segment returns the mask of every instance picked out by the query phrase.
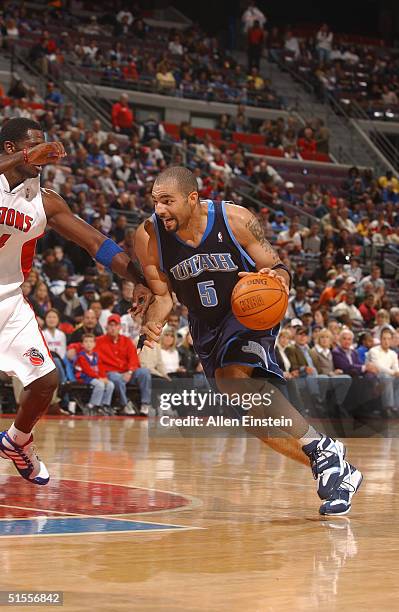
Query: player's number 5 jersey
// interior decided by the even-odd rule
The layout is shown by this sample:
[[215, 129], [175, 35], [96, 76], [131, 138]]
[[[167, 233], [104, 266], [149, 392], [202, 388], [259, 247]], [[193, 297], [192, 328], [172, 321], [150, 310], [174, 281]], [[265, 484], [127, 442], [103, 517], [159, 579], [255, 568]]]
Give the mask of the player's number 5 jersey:
[[47, 222], [41, 194], [39, 178], [26, 180], [11, 191], [5, 175], [0, 175], [0, 300], [18, 292], [20, 286], [31, 268], [37, 240], [44, 232]]
[[239, 278], [237, 274], [241, 271], [255, 271], [255, 263], [238, 242], [229, 225], [226, 212], [226, 202], [216, 203], [208, 199], [208, 220], [206, 229], [199, 245], [195, 248], [186, 243], [175, 234], [167, 232], [162, 221], [154, 213], [153, 221], [157, 236], [160, 265], [162, 270], [167, 275], [180, 302], [184, 303], [189, 309], [190, 317], [195, 317], [216, 326], [231, 309], [230, 301], [233, 289]]

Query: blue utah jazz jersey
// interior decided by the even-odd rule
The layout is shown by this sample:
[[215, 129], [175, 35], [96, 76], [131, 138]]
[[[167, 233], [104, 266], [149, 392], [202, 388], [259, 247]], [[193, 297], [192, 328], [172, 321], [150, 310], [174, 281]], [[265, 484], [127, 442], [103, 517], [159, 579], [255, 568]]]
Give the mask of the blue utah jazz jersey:
[[217, 369], [233, 363], [252, 367], [266, 375], [284, 379], [275, 357], [274, 345], [279, 329], [279, 324], [274, 329], [254, 331], [245, 327], [232, 315], [231, 304], [231, 295], [234, 287], [239, 280], [238, 273], [242, 271], [256, 271], [255, 263], [238, 242], [231, 229], [228, 222], [225, 202], [217, 203], [208, 200], [208, 219], [206, 229], [199, 245], [195, 247], [188, 245], [175, 234], [166, 231], [161, 220], [154, 213], [153, 221], [157, 237], [160, 266], [163, 272], [167, 275], [179, 301], [187, 306], [189, 311], [189, 325], [195, 349], [199, 356], [208, 380], [213, 378]]
[[256, 271], [255, 263], [238, 242], [228, 224], [225, 202], [218, 203], [208, 200], [208, 219], [206, 229], [201, 241], [197, 247], [190, 246], [176, 235], [165, 230], [162, 220], [153, 213], [153, 221], [158, 240], [158, 249], [161, 269], [167, 275], [180, 302], [187, 306], [191, 317], [199, 318], [213, 325], [217, 325], [231, 309], [230, 299], [234, 286], [239, 281], [238, 272], [243, 271]]

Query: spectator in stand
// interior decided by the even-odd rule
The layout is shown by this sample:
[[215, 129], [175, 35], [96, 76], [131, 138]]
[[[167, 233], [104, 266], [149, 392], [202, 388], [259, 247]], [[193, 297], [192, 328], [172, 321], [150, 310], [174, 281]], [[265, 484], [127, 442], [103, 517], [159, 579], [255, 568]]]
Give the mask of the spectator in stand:
[[329, 62], [330, 55], [332, 50], [333, 38], [333, 34], [330, 30], [327, 24], [323, 24], [319, 30], [316, 35], [316, 47], [319, 56], [319, 60], [321, 64], [325, 64]]
[[169, 42], [168, 47], [169, 52], [173, 55], [179, 56], [183, 56], [184, 52], [184, 49], [179, 34], [175, 34], [172, 40]]
[[38, 321], [39, 325], [43, 325], [45, 316], [48, 311], [52, 308], [52, 303], [47, 285], [43, 282], [39, 282], [36, 286], [32, 296], [29, 299], [30, 302], [35, 314]]
[[305, 314], [311, 313], [311, 307], [308, 300], [306, 296], [306, 289], [302, 286], [298, 286], [295, 291], [295, 295], [289, 298], [287, 312], [287, 317], [292, 319], [295, 318], [299, 318]]
[[136, 414], [132, 404], [128, 399], [127, 394], [127, 384], [131, 382], [135, 383], [139, 386], [141, 398], [141, 402], [140, 415], [148, 415], [151, 405], [151, 375], [149, 369], [141, 367], [137, 353], [136, 348], [130, 338], [120, 334], [121, 322], [120, 316], [116, 314], [112, 314], [108, 319], [107, 324], [107, 333], [96, 340], [96, 348], [103, 365], [108, 379], [112, 381], [119, 393], [123, 414], [131, 415]]
[[95, 284], [90, 283], [83, 286], [82, 294], [79, 298], [80, 303], [84, 312], [87, 310], [92, 302], [99, 298], [96, 292], [96, 288]]
[[377, 311], [375, 325], [371, 330], [372, 336], [373, 334], [374, 344], [379, 344], [382, 331], [385, 329], [389, 329], [390, 331], [394, 332], [394, 328], [390, 324], [390, 316], [389, 312], [385, 309], [382, 308]]
[[94, 310], [90, 306], [84, 313], [82, 323], [76, 327], [72, 333], [69, 338], [69, 343], [77, 343], [82, 342], [83, 336], [86, 334], [92, 334], [96, 337], [97, 336], [103, 335], [103, 331], [102, 327], [98, 324], [98, 318]]
[[121, 288], [121, 298], [118, 302], [114, 308], [114, 312], [122, 316], [128, 313], [132, 307], [133, 296], [134, 284], [130, 281], [123, 278]]
[[259, 20], [255, 20], [252, 26], [248, 29], [247, 34], [248, 52], [248, 72], [254, 67], [260, 70], [260, 62], [264, 45], [265, 35], [263, 27], [260, 24]]
[[386, 106], [394, 106], [398, 105], [399, 101], [398, 97], [395, 92], [395, 91], [389, 88], [388, 85], [383, 85], [381, 99], [382, 103]]
[[158, 141], [162, 141], [165, 135], [165, 130], [162, 124], [156, 119], [155, 115], [150, 114], [148, 118], [140, 125], [139, 130], [140, 141], [144, 144], [148, 144], [151, 140], [155, 139]]
[[176, 81], [174, 76], [168, 65], [164, 62], [159, 66], [159, 70], [156, 74], [156, 83], [159, 93], [169, 93], [173, 92], [176, 88]]
[[53, 81], [48, 81], [47, 86], [47, 92], [45, 96], [45, 101], [47, 106], [51, 108], [56, 109], [63, 103], [63, 98], [60, 92], [55, 89], [55, 85]]
[[305, 288], [305, 290], [309, 288], [309, 279], [308, 275], [306, 271], [306, 264], [299, 260], [295, 267], [295, 271], [293, 275], [292, 281], [292, 285], [294, 289], [301, 287]]
[[302, 137], [298, 139], [297, 143], [298, 147], [300, 153], [311, 153], [313, 154], [317, 152], [316, 140], [315, 140], [312, 128], [308, 127], [304, 129], [304, 133]]
[[291, 367], [290, 371], [298, 374], [297, 383], [302, 392], [306, 390], [310, 396], [309, 400], [318, 407], [322, 407], [322, 397], [320, 391], [319, 382], [317, 372], [310, 353], [308, 332], [306, 328], [302, 326], [296, 328], [295, 337], [295, 345], [290, 345], [286, 347], [285, 352], [290, 362]]
[[356, 351], [359, 357], [360, 362], [363, 366], [366, 362], [366, 356], [368, 352], [374, 345], [374, 340], [373, 335], [369, 332], [362, 332], [358, 338], [358, 345]]
[[324, 284], [328, 281], [328, 272], [332, 269], [333, 263], [333, 259], [330, 255], [323, 257], [321, 265], [315, 271], [312, 276], [312, 280], [316, 281], [320, 281]]
[[128, 104], [128, 95], [123, 93], [120, 97], [119, 101], [113, 104], [111, 114], [113, 127], [116, 132], [130, 136], [132, 134], [134, 119], [133, 113]]
[[391, 170], [387, 170], [385, 174], [381, 176], [378, 180], [378, 184], [381, 188], [385, 190], [389, 190], [395, 193], [399, 193], [399, 180], [393, 176], [393, 172]]
[[390, 320], [391, 324], [396, 331], [399, 327], [399, 307], [392, 307], [390, 310]]
[[363, 365], [360, 360], [358, 353], [353, 347], [354, 333], [348, 329], [343, 329], [340, 333], [338, 346], [335, 347], [332, 352], [333, 356], [334, 368], [341, 370], [343, 373], [353, 377], [357, 377], [364, 374], [375, 375], [378, 371], [376, 366], [368, 361]]
[[277, 361], [281, 369], [282, 369], [284, 378], [288, 380], [297, 376], [297, 372], [291, 372], [291, 363], [286, 353], [286, 348], [292, 344], [292, 336], [290, 331], [286, 329], [282, 329], [279, 333], [276, 343], [276, 355]]
[[274, 232], [277, 233], [288, 230], [288, 226], [287, 224], [285, 215], [283, 211], [278, 211], [275, 213], [275, 217], [271, 224]]
[[43, 334], [50, 351], [58, 356], [62, 360], [64, 359], [66, 352], [66, 338], [65, 333], [58, 328], [60, 321], [60, 317], [58, 311], [52, 308], [47, 311], [45, 317]]
[[262, 159], [259, 164], [255, 166], [254, 171], [252, 178], [252, 182], [258, 183], [262, 183], [266, 185], [270, 183], [274, 185], [282, 185], [284, 182], [282, 178], [276, 170], [270, 165], [266, 159]]
[[333, 302], [336, 303], [340, 302], [345, 299], [346, 295], [346, 280], [342, 277], [337, 277], [334, 282], [333, 286], [327, 286], [323, 291], [320, 297], [318, 305], [320, 307], [326, 304], [328, 306], [332, 305]]
[[74, 371], [76, 379], [79, 382], [91, 385], [93, 388], [89, 401], [86, 405], [86, 410], [87, 414], [97, 413], [101, 414], [110, 415], [114, 414], [111, 405], [112, 398], [114, 390], [114, 383], [106, 377], [105, 370], [97, 352], [95, 351], [96, 343], [96, 338], [94, 334], [90, 333], [85, 333], [82, 337], [82, 349], [77, 355], [74, 365]]
[[311, 183], [308, 187], [303, 196], [303, 201], [304, 205], [310, 209], [309, 212], [313, 213], [320, 206], [322, 199], [322, 195], [318, 187], [315, 183]]
[[277, 246], [284, 248], [291, 253], [298, 253], [302, 251], [302, 240], [301, 235], [299, 231], [299, 227], [298, 223], [291, 222], [288, 230], [280, 232], [277, 239]]
[[161, 348], [158, 342], [152, 348], [144, 346], [140, 353], [140, 360], [141, 366], [149, 370], [152, 377], [165, 379], [167, 380], [171, 380], [166, 371], [164, 361], [163, 363]]
[[397, 416], [399, 411], [399, 365], [397, 353], [391, 349], [393, 337], [393, 332], [389, 329], [385, 329], [381, 331], [380, 341], [380, 345], [372, 347], [368, 352], [366, 358], [366, 364], [371, 364], [376, 368], [377, 376], [381, 383], [382, 389], [382, 405], [388, 416]]
[[292, 31], [288, 30], [285, 37], [284, 48], [292, 54], [295, 59], [298, 59], [300, 55], [300, 48], [298, 38], [293, 35]]
[[66, 284], [65, 289], [58, 297], [53, 300], [53, 306], [59, 311], [62, 322], [68, 322], [74, 324], [79, 323], [83, 317], [83, 310], [77, 295], [77, 283], [72, 280], [68, 280]]
[[99, 323], [103, 329], [105, 329], [110, 316], [112, 315], [116, 299], [115, 295], [110, 291], [101, 292], [100, 301], [102, 308], [102, 312], [99, 321]]
[[371, 268], [371, 273], [363, 278], [359, 285], [359, 293], [362, 293], [364, 287], [371, 284], [376, 295], [380, 296], [384, 294], [385, 290], [385, 281], [381, 277], [381, 267], [377, 264], [373, 264]]
[[319, 254], [320, 252], [321, 239], [320, 236], [320, 225], [317, 223], [312, 223], [311, 227], [304, 232], [303, 245], [304, 251], [308, 253], [315, 254]]
[[195, 385], [198, 386], [206, 385], [206, 379], [198, 356], [194, 349], [191, 335], [188, 330], [178, 348], [179, 356], [179, 363], [182, 368], [184, 368], [184, 374], [188, 377], [193, 377]]
[[176, 330], [171, 327], [166, 327], [162, 333], [160, 341], [162, 360], [165, 366], [165, 370], [169, 377], [180, 376], [186, 372], [185, 368], [180, 365], [180, 356], [177, 347], [177, 339]]
[[335, 317], [346, 326], [359, 328], [363, 327], [364, 323], [363, 318], [359, 310], [355, 304], [356, 297], [354, 291], [347, 290], [345, 295], [345, 299], [338, 302], [332, 309], [332, 313], [334, 317]]
[[257, 20], [263, 29], [267, 21], [265, 14], [257, 7], [254, 0], [250, 0], [247, 8], [244, 12], [241, 19], [243, 25], [244, 33], [247, 33], [250, 28], [251, 28]]
[[333, 340], [333, 336], [329, 329], [321, 329], [314, 347], [310, 350], [310, 354], [319, 376], [329, 377], [322, 380], [320, 386], [323, 401], [325, 401], [328, 391], [333, 390], [337, 404], [340, 408], [342, 406], [348, 393], [352, 380], [350, 376], [343, 373], [341, 369], [334, 368], [333, 358], [331, 349]]

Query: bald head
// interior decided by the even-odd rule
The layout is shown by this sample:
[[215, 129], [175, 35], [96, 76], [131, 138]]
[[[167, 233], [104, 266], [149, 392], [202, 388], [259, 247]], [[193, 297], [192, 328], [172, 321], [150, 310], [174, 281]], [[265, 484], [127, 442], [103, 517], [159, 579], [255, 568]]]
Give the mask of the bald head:
[[170, 183], [177, 187], [179, 193], [186, 197], [193, 192], [198, 192], [198, 186], [196, 178], [190, 170], [182, 166], [171, 166], [159, 174], [154, 184], [154, 189]]

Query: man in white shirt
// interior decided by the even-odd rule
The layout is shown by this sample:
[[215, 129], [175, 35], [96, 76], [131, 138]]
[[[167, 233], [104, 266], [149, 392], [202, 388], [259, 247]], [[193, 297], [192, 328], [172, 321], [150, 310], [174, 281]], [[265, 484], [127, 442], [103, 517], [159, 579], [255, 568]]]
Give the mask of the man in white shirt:
[[398, 355], [390, 348], [393, 337], [393, 333], [388, 327], [381, 332], [381, 344], [370, 349], [367, 354], [366, 359], [367, 363], [373, 363], [378, 369], [377, 375], [381, 383], [382, 389], [381, 398], [382, 404], [384, 409], [388, 410], [388, 414], [393, 410], [396, 414], [399, 409], [399, 368]]
[[284, 46], [285, 49], [293, 53], [296, 60], [300, 55], [300, 49], [298, 39], [294, 36], [293, 35], [291, 31], [288, 31], [286, 35]]
[[299, 231], [299, 227], [297, 223], [292, 222], [288, 229], [279, 233], [277, 241], [277, 245], [286, 249], [290, 252], [294, 251], [299, 252], [302, 250], [302, 242], [301, 235]]
[[243, 24], [244, 32], [245, 34], [251, 28], [256, 20], [259, 21], [261, 27], [263, 28], [267, 20], [267, 19], [263, 12], [257, 7], [256, 8], [255, 1], [251, 0], [248, 7], [244, 12], [241, 19]]
[[[364, 321], [362, 316], [359, 310], [355, 304], [355, 294], [353, 290], [348, 290], [346, 296], [346, 301], [342, 301], [333, 307], [332, 312], [333, 316], [338, 318], [347, 316], [350, 322], [356, 326], [360, 327], [364, 326]], [[349, 277], [346, 282], [348, 283], [354, 277]]]
[[130, 27], [134, 19], [133, 15], [130, 11], [122, 10], [120, 11], [119, 11], [116, 17], [117, 21], [120, 23], [122, 23], [124, 19]]

